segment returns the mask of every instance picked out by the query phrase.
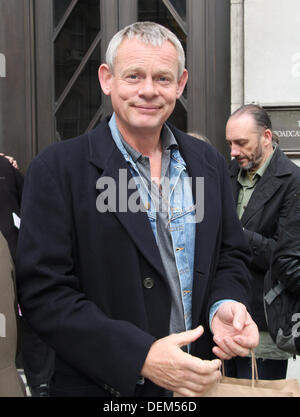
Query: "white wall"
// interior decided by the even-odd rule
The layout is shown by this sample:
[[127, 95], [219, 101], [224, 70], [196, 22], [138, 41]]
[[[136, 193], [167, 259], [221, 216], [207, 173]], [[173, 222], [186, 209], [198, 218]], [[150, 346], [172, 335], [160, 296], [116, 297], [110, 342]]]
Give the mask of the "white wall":
[[291, 157], [291, 161], [293, 162], [300, 167], [300, 158], [295, 159], [297, 158], [293, 159]]
[[300, 105], [300, 0], [244, 0], [244, 103], [255, 102], [265, 106], [294, 105]]

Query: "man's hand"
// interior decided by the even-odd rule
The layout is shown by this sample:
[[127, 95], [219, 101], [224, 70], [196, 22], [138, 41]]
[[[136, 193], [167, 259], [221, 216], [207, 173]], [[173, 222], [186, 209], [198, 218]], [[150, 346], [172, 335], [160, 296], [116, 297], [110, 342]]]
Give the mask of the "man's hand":
[[243, 304], [235, 302], [224, 302], [219, 308], [212, 320], [212, 324], [211, 325], [214, 336], [214, 340], [217, 345], [213, 349], [214, 354], [220, 358], [226, 360], [230, 359], [235, 356], [247, 356], [250, 349], [255, 348], [259, 342], [259, 333], [256, 325]]
[[210, 361], [203, 360], [182, 351], [181, 347], [189, 344], [197, 339], [202, 335], [204, 330], [202, 326], [193, 330], [171, 335], [154, 342], [149, 351], [142, 369], [141, 374], [152, 381], [156, 384], [168, 390], [176, 392], [180, 396], [197, 396], [201, 395], [214, 383], [219, 379], [221, 375], [219, 369], [221, 365], [220, 361], [217, 359]]

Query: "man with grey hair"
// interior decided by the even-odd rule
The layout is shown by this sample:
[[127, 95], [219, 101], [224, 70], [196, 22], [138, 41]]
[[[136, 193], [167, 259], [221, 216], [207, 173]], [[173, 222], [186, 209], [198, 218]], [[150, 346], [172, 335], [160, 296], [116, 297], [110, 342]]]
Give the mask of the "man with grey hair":
[[210, 145], [185, 134], [166, 122], [184, 89], [188, 78], [182, 46], [173, 33], [156, 23], [145, 22], [131, 25], [115, 35], [108, 48], [106, 63], [99, 67], [99, 79], [103, 92], [111, 98], [114, 114], [100, 123], [96, 129], [77, 138], [50, 146], [34, 159], [28, 171], [25, 182], [17, 267], [19, 293], [22, 310], [34, 328], [56, 350], [56, 366], [51, 385], [51, 396], [163, 396], [175, 392], [183, 396], [200, 396], [220, 377], [220, 360], [237, 355], [246, 355], [258, 342], [257, 328], [247, 310], [250, 287], [247, 267], [249, 251], [230, 196], [230, 184], [224, 158]]
[[[250, 268], [253, 279], [253, 300], [252, 305], [253, 317], [260, 331], [260, 343], [256, 351], [259, 379], [282, 379], [286, 377], [287, 365], [287, 359], [291, 356], [277, 348], [269, 334], [264, 312], [263, 297], [264, 276], [270, 267], [273, 253], [280, 232], [283, 226], [291, 200], [296, 191], [300, 189], [300, 169], [281, 151], [273, 134], [271, 121], [267, 112], [263, 107], [253, 104], [248, 104], [240, 107], [232, 114], [227, 123], [226, 130], [226, 139], [230, 147], [231, 155], [234, 159], [231, 164], [230, 171], [238, 215], [244, 229], [245, 236], [252, 250], [252, 260]], [[251, 378], [251, 359], [238, 357], [233, 359], [226, 365], [227, 375], [242, 378]]]

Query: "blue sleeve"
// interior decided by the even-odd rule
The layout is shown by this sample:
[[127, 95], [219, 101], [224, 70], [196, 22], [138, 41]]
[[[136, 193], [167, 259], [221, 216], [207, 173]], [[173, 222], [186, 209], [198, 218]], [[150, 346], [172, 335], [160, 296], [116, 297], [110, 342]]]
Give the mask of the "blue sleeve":
[[237, 302], [236, 300], [228, 299], [224, 299], [216, 302], [211, 306], [209, 314], [209, 322], [210, 328], [211, 330], [211, 326], [212, 320], [219, 307], [225, 302]]

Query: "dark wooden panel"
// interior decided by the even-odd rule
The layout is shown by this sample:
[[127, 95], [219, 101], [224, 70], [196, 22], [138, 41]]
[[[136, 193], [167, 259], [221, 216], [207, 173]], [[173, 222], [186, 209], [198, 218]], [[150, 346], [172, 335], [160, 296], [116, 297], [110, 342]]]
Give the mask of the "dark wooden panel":
[[128, 25], [137, 21], [138, 12], [137, 7], [138, 1], [136, 0], [119, 0], [119, 29], [121, 29]]
[[188, 0], [188, 45], [187, 58], [189, 74], [188, 89], [188, 131], [204, 134], [227, 158], [228, 154], [224, 138], [224, 133], [226, 121], [230, 114], [230, 0], [219, 1], [215, 0]]
[[[101, 61], [105, 63], [105, 53], [110, 40], [113, 36], [118, 30], [118, 0], [101, 0], [101, 28], [103, 32], [102, 42], [101, 47]], [[103, 116], [105, 116], [112, 113], [112, 108], [110, 98], [106, 96], [102, 93], [103, 112]]]
[[53, 32], [53, 4], [52, 0], [35, 1], [35, 7], [36, 54], [36, 93], [37, 104], [36, 108], [37, 126], [37, 145], [36, 152], [40, 151], [48, 145], [56, 140], [53, 111], [54, 109], [54, 75], [53, 52], [53, 44], [52, 40]]
[[217, 148], [223, 155], [229, 158], [228, 146], [225, 141], [225, 126], [231, 110], [230, 56], [230, 0], [224, 0], [220, 2], [219, 0], [207, 0], [206, 20], [207, 24], [206, 33], [206, 56], [205, 58], [207, 70], [206, 82], [207, 88], [206, 106], [207, 118], [207, 136], [210, 137]]
[[187, 0], [187, 7], [188, 36], [187, 41], [187, 67], [189, 74], [189, 78], [187, 87], [188, 91], [188, 132], [207, 134], [206, 101], [206, 96], [207, 92], [206, 85], [206, 62], [205, 58], [206, 44], [206, 34], [205, 30], [206, 26], [205, 17], [206, 4], [205, 0], [199, 0], [195, 2], [192, 0]]

